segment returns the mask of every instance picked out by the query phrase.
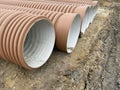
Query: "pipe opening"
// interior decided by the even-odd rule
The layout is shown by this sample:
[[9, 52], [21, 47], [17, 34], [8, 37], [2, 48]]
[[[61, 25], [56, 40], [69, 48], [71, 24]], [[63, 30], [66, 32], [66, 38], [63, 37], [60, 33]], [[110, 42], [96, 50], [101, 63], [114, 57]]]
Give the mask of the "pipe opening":
[[86, 10], [82, 23], [81, 30], [82, 33], [84, 33], [86, 29], [89, 25], [89, 20], [90, 16], [89, 15], [90, 8], [89, 6]]
[[94, 8], [94, 18], [96, 16], [99, 5], [97, 4]]
[[69, 32], [68, 34], [67, 45], [67, 52], [70, 53], [72, 52], [75, 47], [78, 40], [79, 34], [80, 34], [80, 30], [81, 20], [79, 15], [76, 15], [76, 17], [74, 19]]
[[87, 22], [86, 26], [85, 30], [86, 29], [88, 28], [91, 21], [90, 21], [92, 17], [91, 13], [92, 7], [90, 5], [88, 9], [89, 9], [87, 12], [86, 24]]
[[40, 67], [41, 66], [47, 61], [51, 54], [53, 50], [55, 41], [55, 33], [53, 25], [49, 22], [48, 21], [48, 20], [43, 19], [39, 21], [34, 24], [31, 28], [27, 35], [26, 40], [25, 38], [24, 49], [24, 59], [26, 63], [29, 67], [36, 68]]
[[94, 11], [94, 6], [91, 6], [90, 15], [91, 19], [90, 17], [90, 23], [94, 22], [93, 21], [95, 12]]

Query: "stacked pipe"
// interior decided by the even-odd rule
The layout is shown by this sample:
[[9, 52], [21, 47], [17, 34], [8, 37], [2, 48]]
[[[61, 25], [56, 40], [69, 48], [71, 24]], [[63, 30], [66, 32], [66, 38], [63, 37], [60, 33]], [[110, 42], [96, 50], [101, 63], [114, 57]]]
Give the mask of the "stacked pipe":
[[[55, 4], [62, 4], [62, 5], [73, 5], [73, 6], [89, 6], [89, 10], [88, 10], [89, 12], [88, 13], [89, 13], [89, 15], [88, 14], [86, 15], [86, 13], [83, 13], [83, 16], [80, 17], [83, 17], [83, 16], [89, 17], [89, 20], [88, 20], [88, 18], [87, 18], [87, 22], [86, 19], [85, 20], [83, 20], [83, 23], [86, 21], [87, 24], [85, 24], [86, 28], [84, 30], [85, 31], [85, 30], [89, 26], [89, 23], [92, 23], [93, 20], [95, 16], [98, 8], [98, 1], [92, 1], [92, 0], [26, 0], [26, 1], [34, 1], [34, 2], [55, 3]], [[22, 1], [25, 1], [25, 0], [22, 0]], [[88, 15], [88, 16], [87, 15]], [[89, 21], [90, 21], [90, 22]], [[84, 32], [83, 33], [84, 33]]]
[[[84, 4], [84, 5], [91, 5], [92, 7], [91, 6], [92, 9], [90, 14], [93, 14], [93, 18], [95, 17], [98, 8], [98, 1], [92, 1], [92, 0], [46, 0], [47, 2], [50, 3], [50, 2], [60, 3], [63, 4], [65, 3], [70, 5], [80, 5], [80, 4]], [[33, 0], [33, 1], [40, 1], [40, 0]], [[92, 23], [93, 19], [91, 20]], [[42, 0], [41, 1], [42, 1]], [[43, 0], [44, 1], [44, 0]]]
[[[98, 1], [92, 1], [92, 0], [46, 0], [46, 2], [48, 2], [48, 3], [53, 3], [54, 2], [54, 3], [57, 3], [60, 4], [61, 3], [61, 4], [78, 5], [78, 6], [82, 4], [82, 5], [90, 5], [91, 6], [91, 11], [90, 11], [90, 14], [93, 14], [93, 17], [92, 17], [91, 22], [92, 22], [94, 17], [95, 17], [98, 8]], [[33, 0], [33, 1], [40, 1], [40, 0]], [[44, 0], [41, 0], [41, 1], [44, 1]], [[92, 15], [91, 15], [92, 16]]]
[[[89, 4], [92, 3], [92, 0], [49, 0], [52, 1], [62, 2], [73, 3], [82, 3], [87, 4], [85, 3]], [[36, 0], [38, 1], [40, 0]], [[47, 1], [48, 0], [46, 0], [46, 1]]]
[[37, 1], [39, 2], [32, 0], [33, 1], [13, 0], [6, 0], [8, 1], [1, 0], [0, 3], [0, 21], [1, 25], [0, 36], [0, 58], [4, 58], [3, 59], [14, 63], [24, 67], [24, 68], [31, 69], [39, 68], [41, 66], [47, 61], [50, 56], [52, 52], [54, 47], [54, 43], [59, 50], [64, 51], [68, 53], [71, 53], [74, 49], [78, 40], [78, 38], [80, 34], [80, 32], [85, 32], [85, 30], [89, 25], [92, 21], [95, 15], [91, 14], [94, 12], [93, 7], [94, 6], [92, 0], [90, 3], [89, 1], [86, 3], [80, 2], [76, 0], [76, 2], [71, 1], [67, 2], [67, 0], [63, 0], [57, 1], [58, 0], [44, 1]]
[[[76, 3], [80, 3], [81, 4], [82, 3], [87, 4], [85, 3], [89, 4], [93, 1], [91, 0], [26, 0], [27, 1], [39, 1], [37, 2], [42, 1], [48, 1], [61, 2], [65, 2], [73, 4]], [[21, 1], [25, 1], [25, 0], [21, 0]]]
[[[55, 3], [55, 4], [61, 4], [64, 5], [65, 3], [66, 5], [73, 5], [73, 6], [86, 6], [86, 5], [90, 7], [90, 9], [88, 10], [89, 12], [88, 13], [89, 13], [89, 15], [88, 14], [86, 15], [86, 13], [83, 13], [83, 16], [82, 16], [83, 17], [83, 16], [89, 17], [89, 20], [88, 20], [88, 18], [87, 18], [87, 22], [86, 19], [85, 20], [83, 20], [83, 24], [84, 22], [88, 24], [85, 24], [86, 28], [84, 30], [85, 31], [86, 28], [89, 26], [89, 21], [90, 21], [91, 24], [96, 14], [98, 8], [98, 1], [92, 1], [92, 0], [26, 0], [26, 1], [44, 2], [44, 3]], [[24, 1], [24, 0], [23, 0]], [[87, 15], [88, 15], [88, 16]], [[86, 21], [86, 22], [85, 21]], [[84, 33], [84, 32], [83, 33]]]
[[40, 2], [28, 1], [21, 1], [17, 0], [19, 1], [13, 0], [9, 0], [5, 1], [0, 1], [1, 4], [6, 4], [18, 6], [32, 8], [40, 9], [45, 10], [60, 12], [69, 13], [76, 13], [80, 14], [82, 21], [81, 19], [82, 23], [81, 28], [81, 32], [83, 32], [83, 34], [89, 25], [89, 22], [90, 24], [92, 19], [93, 21], [93, 14], [92, 16], [89, 12], [91, 11], [91, 7], [90, 5], [86, 5], [82, 4], [81, 6], [81, 4], [77, 5], [60, 4], [53, 3], [43, 2], [38, 1]]
[[15, 6], [5, 5], [0, 4], [0, 8], [12, 10], [17, 10], [27, 12], [38, 15], [46, 16], [47, 18], [51, 20], [54, 25], [56, 33], [56, 44], [57, 48], [63, 51], [68, 51], [66, 52], [71, 53], [75, 47], [76, 44], [80, 33], [80, 16], [78, 14], [74, 13], [65, 13], [59, 12], [59, 13], [57, 12], [47, 11], [35, 9], [20, 7]]

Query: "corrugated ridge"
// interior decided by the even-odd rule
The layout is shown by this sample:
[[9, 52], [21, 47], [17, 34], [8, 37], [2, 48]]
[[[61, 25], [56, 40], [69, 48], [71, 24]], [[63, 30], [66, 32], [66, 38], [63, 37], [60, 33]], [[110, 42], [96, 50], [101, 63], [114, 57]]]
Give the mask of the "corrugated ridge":
[[[21, 7], [36, 8], [37, 9], [49, 10], [50, 11], [56, 10], [56, 4], [51, 3], [51, 4], [45, 3], [44, 2], [32, 2], [32, 1], [12, 1], [12, 0], [10, 0], [10, 3], [5, 1], [0, 1], [1, 4], [10, 4], [11, 5], [21, 6]], [[61, 9], [61, 10], [59, 8], [60, 12], [67, 12], [67, 11], [72, 11], [70, 9], [73, 9], [73, 8], [75, 9], [76, 8], [76, 6], [65, 5], [64, 7], [63, 5], [59, 5], [57, 4], [57, 6], [60, 6], [60, 8], [65, 8], [65, 9]], [[46, 6], [48, 7], [46, 8]], [[48, 5], [48, 6], [47, 6]], [[59, 12], [59, 11], [58, 11]], [[70, 12], [69, 13], [70, 13]], [[72, 13], [72, 12], [71, 13]]]
[[[52, 21], [53, 21], [54, 24], [58, 18], [59, 17], [64, 14], [61, 12], [58, 13], [58, 12], [47, 11], [38, 9], [27, 8], [23, 7], [19, 7], [15, 6], [7, 5], [0, 4], [0, 8], [6, 9], [9, 10], [13, 10], [22, 11], [34, 14], [39, 15], [40, 15], [44, 16], [48, 18]], [[57, 17], [57, 18], [56, 19], [56, 17]]]

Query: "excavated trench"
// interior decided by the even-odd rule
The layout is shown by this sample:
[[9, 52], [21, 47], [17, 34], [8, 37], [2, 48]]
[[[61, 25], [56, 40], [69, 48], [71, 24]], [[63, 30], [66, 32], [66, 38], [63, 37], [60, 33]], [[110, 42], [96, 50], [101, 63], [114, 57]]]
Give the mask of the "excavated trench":
[[4, 61], [5, 60], [0, 60], [0, 90], [120, 90], [120, 11], [120, 3], [112, 2], [107, 2], [107, 4], [103, 2], [103, 6], [98, 9], [97, 15], [94, 20], [85, 33], [79, 40], [77, 46], [73, 52], [72, 54], [68, 54], [61, 52], [56, 49], [54, 51], [52, 55], [46, 64], [42, 67], [36, 70], [30, 71], [8, 62]]

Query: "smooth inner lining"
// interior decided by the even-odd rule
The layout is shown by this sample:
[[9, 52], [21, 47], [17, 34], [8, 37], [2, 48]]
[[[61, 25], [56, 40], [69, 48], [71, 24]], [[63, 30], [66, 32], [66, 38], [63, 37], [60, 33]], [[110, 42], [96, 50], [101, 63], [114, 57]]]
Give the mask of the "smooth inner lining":
[[76, 15], [76, 16], [73, 21], [71, 27], [69, 31], [67, 42], [67, 52], [70, 53], [72, 52], [75, 47], [78, 40], [79, 34], [80, 34], [80, 30], [81, 20], [79, 15]]
[[41, 66], [47, 61], [51, 54], [53, 50], [55, 41], [55, 33], [53, 25], [49, 22], [47, 22], [49, 21], [44, 19], [42, 20], [41, 20], [37, 22], [31, 27], [30, 31], [29, 31], [24, 44], [24, 59], [27, 65], [33, 68], [37, 68]]
[[81, 32], [84, 33], [89, 24], [89, 16], [90, 18], [89, 14], [90, 8], [88, 7], [86, 11], [83, 19], [81, 28]]

